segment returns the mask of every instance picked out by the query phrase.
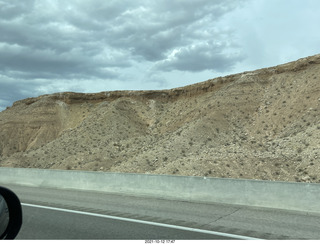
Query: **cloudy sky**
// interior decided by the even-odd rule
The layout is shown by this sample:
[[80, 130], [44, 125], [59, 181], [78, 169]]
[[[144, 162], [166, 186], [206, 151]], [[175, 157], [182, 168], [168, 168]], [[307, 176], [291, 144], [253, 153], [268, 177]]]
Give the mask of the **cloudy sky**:
[[139, 0], [0, 0], [0, 111], [11, 105], [16, 100], [50, 93], [67, 91], [82, 92], [95, 92], [115, 90], [133, 90], [166, 89], [183, 86], [220, 76], [276, 65], [320, 53], [320, 33], [319, 29], [320, 17], [320, 1], [314, 0]]

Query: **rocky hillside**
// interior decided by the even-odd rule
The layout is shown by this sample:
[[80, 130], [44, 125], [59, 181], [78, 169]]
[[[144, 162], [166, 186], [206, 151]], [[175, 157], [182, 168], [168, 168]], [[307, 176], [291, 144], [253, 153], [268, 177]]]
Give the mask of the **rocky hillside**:
[[222, 77], [176, 89], [156, 91], [123, 91], [103, 92], [95, 94], [65, 93], [52, 94], [18, 101], [11, 107], [0, 113], [0, 167], [15, 167], [122, 172], [207, 176], [289, 181], [320, 182], [320, 54], [274, 67]]

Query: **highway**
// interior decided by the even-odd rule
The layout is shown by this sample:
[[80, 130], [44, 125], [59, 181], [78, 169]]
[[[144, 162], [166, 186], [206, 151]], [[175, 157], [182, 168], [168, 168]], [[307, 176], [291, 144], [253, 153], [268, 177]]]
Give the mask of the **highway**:
[[[25, 206], [24, 209], [27, 223], [21, 233], [18, 239], [99, 239], [143, 239], [167, 239], [217, 239], [217, 236], [208, 234], [171, 228], [152, 225], [104, 217], [101, 214], [95, 215], [80, 214], [75, 212], [69, 212]], [[222, 239], [229, 239], [231, 238], [226, 238], [222, 237]]]
[[243, 206], [177, 201], [158, 198], [140, 197], [116, 194], [110, 194], [99, 192], [33, 187], [1, 184], [15, 192], [21, 200], [23, 207], [23, 225], [16, 239], [25, 240], [75, 240], [79, 239], [84, 240], [92, 239], [103, 240], [174, 240], [255, 239], [269, 239], [273, 240], [288, 239], [320, 239], [320, 214], [262, 208], [251, 208]]

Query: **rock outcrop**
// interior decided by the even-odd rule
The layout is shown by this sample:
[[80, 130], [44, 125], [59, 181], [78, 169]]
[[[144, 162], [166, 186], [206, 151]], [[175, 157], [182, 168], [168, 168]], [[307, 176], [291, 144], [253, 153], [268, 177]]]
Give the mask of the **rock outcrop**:
[[320, 55], [316, 55], [274, 67], [217, 78], [188, 86], [169, 90], [149, 91], [116, 91], [87, 94], [66, 92], [25, 99], [14, 103], [12, 107], [0, 113], [0, 167], [24, 167], [83, 170], [95, 170], [160, 174], [173, 174], [292, 181], [320, 182]]

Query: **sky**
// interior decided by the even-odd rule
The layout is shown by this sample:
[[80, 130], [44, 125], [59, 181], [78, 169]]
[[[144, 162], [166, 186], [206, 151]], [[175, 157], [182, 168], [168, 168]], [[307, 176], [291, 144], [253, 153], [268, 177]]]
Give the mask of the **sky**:
[[320, 1], [315, 0], [135, 0], [12, 0], [0, 0], [0, 112], [15, 101], [29, 97], [66, 91], [90, 93], [117, 90], [156, 90], [176, 88], [218, 77], [277, 65], [320, 53], [320, 33], [319, 29], [320, 17]]

